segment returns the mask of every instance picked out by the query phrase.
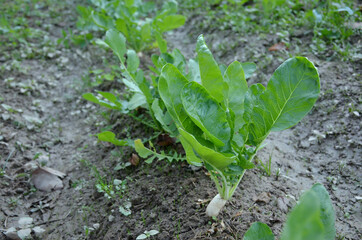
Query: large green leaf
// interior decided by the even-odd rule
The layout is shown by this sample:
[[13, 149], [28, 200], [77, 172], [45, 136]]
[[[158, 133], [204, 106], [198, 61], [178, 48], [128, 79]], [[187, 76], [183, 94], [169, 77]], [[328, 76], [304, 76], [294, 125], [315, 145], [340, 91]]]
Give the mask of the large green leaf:
[[126, 52], [126, 41], [124, 37], [121, 33], [114, 29], [111, 29], [106, 32], [106, 36], [105, 41], [110, 48], [111, 48], [122, 63], [124, 63], [124, 55]]
[[245, 112], [249, 119], [245, 119], [250, 125], [250, 132], [258, 142], [262, 141], [271, 131], [280, 131], [291, 127], [296, 124], [310, 111], [318, 97], [320, 90], [320, 86], [318, 73], [315, 67], [307, 58], [301, 57], [294, 57], [284, 62], [274, 73], [267, 86], [266, 90], [260, 94], [260, 98], [254, 98], [255, 101], [245, 102]]
[[335, 214], [331, 200], [327, 191], [322, 184], [317, 183], [313, 185], [311, 191], [316, 194], [319, 200], [320, 208], [320, 217], [325, 229], [324, 234], [324, 240], [334, 239], [336, 234], [335, 223]]
[[201, 85], [196, 82], [190, 82], [184, 86], [181, 92], [181, 97], [182, 103], [187, 114], [193, 121], [207, 136], [216, 146], [221, 147], [227, 145], [230, 139], [231, 135], [231, 129], [227, 120], [227, 116], [225, 112], [216, 100], [212, 98], [205, 88]]
[[213, 97], [219, 102], [223, 102], [223, 94], [224, 82], [223, 77], [218, 65], [213, 56], [211, 52], [208, 48], [204, 40], [203, 35], [200, 35], [198, 38], [196, 47], [198, 63], [199, 63], [200, 72], [202, 85], [204, 86], [211, 95]]
[[298, 205], [293, 209], [288, 218], [281, 237], [281, 240], [326, 240], [335, 239], [335, 233], [334, 224], [335, 218], [332, 205], [327, 192], [322, 185], [316, 183], [313, 188], [305, 193], [301, 198]]
[[273, 234], [271, 230], [266, 224], [260, 222], [256, 222], [252, 224], [252, 225], [245, 234], [243, 240], [273, 240], [275, 239]]
[[163, 67], [158, 84], [159, 92], [162, 99], [165, 104], [168, 111], [172, 117], [179, 125], [188, 117], [183, 108], [180, 92], [184, 85], [188, 83], [188, 81], [179, 71], [176, 67], [171, 64], [167, 64]]
[[203, 145], [191, 134], [187, 132], [181, 128], [178, 128], [179, 131], [182, 137], [191, 145], [195, 152], [199, 155], [202, 160], [206, 162], [220, 170], [224, 169], [226, 167], [235, 161], [236, 156], [232, 154], [223, 154]]
[[237, 131], [241, 127], [243, 123], [244, 101], [245, 95], [248, 89], [247, 83], [245, 79], [244, 72], [242, 66], [239, 62], [236, 61], [229, 65], [224, 75], [224, 79], [228, 85], [227, 104], [230, 109], [234, 112], [235, 116], [235, 123], [234, 127]]

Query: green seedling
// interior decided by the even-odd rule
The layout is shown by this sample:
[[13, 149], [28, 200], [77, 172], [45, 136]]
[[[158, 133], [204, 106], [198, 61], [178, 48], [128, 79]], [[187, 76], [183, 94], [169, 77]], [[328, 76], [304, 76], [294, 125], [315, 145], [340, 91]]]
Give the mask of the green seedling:
[[146, 239], [159, 233], [159, 231], [155, 230], [149, 230], [151, 231], [146, 231], [142, 234], [137, 237], [136, 240], [139, 240]]
[[[332, 203], [327, 191], [321, 184], [315, 184], [311, 189], [304, 193], [299, 202], [290, 212], [284, 227], [280, 240], [328, 240], [335, 239], [336, 234], [335, 225], [335, 213], [333, 209]], [[244, 236], [243, 240], [274, 240], [275, 238], [270, 228], [265, 223], [257, 222], [251, 226]]]
[[179, 133], [178, 138], [181, 142], [186, 152], [187, 161], [191, 164], [199, 166], [204, 165], [210, 173], [211, 178], [215, 183], [219, 193], [210, 203], [206, 211], [208, 216], [217, 216], [221, 209], [232, 196], [241, 180], [246, 170], [255, 167], [251, 160], [263, 146], [263, 142], [272, 131], [280, 131], [294, 126], [310, 111], [318, 97], [320, 90], [319, 76], [317, 70], [309, 60], [303, 57], [295, 57], [287, 60], [275, 71], [266, 88], [261, 84], [254, 84], [248, 87], [245, 77], [245, 72], [250, 75], [248, 64], [242, 64], [236, 61], [229, 65], [226, 70], [222, 72], [205, 43], [202, 34], [198, 39], [196, 49], [201, 79], [200, 83], [187, 79], [173, 64], [165, 64], [158, 82], [158, 90], [168, 112], [177, 127]]

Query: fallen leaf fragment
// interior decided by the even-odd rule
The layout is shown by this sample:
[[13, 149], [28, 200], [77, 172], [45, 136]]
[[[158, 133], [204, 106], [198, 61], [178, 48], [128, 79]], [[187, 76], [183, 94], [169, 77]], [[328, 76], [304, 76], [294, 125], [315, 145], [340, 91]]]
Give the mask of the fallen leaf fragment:
[[287, 50], [287, 47], [285, 43], [283, 42], [279, 42], [281, 43], [277, 43], [272, 46], [267, 50], [271, 51], [278, 51]]
[[138, 155], [134, 153], [133, 152], [130, 158], [129, 157], [129, 161], [133, 166], [137, 166], [139, 164], [139, 160], [140, 160]]
[[237, 212], [232, 216], [232, 218], [236, 218], [242, 215], [243, 211], [241, 210]]
[[61, 179], [59, 179], [65, 177], [66, 174], [51, 168], [45, 167], [39, 167], [32, 173], [31, 182], [38, 190], [49, 192], [53, 190], [58, 190], [63, 188], [63, 183]]
[[206, 204], [210, 202], [210, 199], [198, 199], [197, 202], [198, 205], [202, 205]]
[[157, 145], [158, 144], [160, 146], [166, 146], [173, 145], [175, 143], [175, 139], [170, 137], [168, 134], [160, 134], [158, 137]]

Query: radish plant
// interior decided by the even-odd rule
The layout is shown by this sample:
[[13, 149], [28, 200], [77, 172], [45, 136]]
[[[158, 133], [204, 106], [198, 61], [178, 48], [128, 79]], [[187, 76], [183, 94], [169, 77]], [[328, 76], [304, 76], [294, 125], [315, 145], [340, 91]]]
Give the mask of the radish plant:
[[[311, 189], [304, 193], [299, 202], [290, 213], [284, 227], [280, 240], [328, 240], [335, 239], [336, 232], [335, 227], [335, 215], [331, 200], [326, 189], [320, 184], [315, 184]], [[270, 228], [266, 224], [259, 222], [254, 222], [244, 236], [243, 240], [258, 240], [262, 239], [267, 240], [274, 240], [275, 238]]]
[[[187, 159], [190, 164], [205, 166], [216, 185], [218, 193], [208, 206], [206, 212], [210, 216], [217, 216], [224, 205], [231, 198], [242, 178], [246, 170], [254, 167], [252, 161], [258, 150], [263, 147], [263, 143], [270, 132], [283, 130], [291, 127], [298, 123], [312, 108], [318, 97], [320, 90], [319, 76], [316, 67], [305, 57], [294, 57], [287, 60], [275, 71], [266, 88], [261, 84], [253, 84], [249, 88], [244, 76], [254, 69], [250, 63], [240, 63], [236, 61], [230, 64], [225, 71], [221, 71], [212, 54], [205, 43], [204, 38], [199, 35], [196, 48], [200, 75], [200, 82], [194, 81], [180, 72], [178, 68], [171, 64], [166, 64], [163, 68], [158, 83], [158, 91], [168, 113], [172, 118], [178, 130], [178, 137], [184, 147]], [[147, 156], [144, 146], [138, 141], [135, 148], [141, 153]]]

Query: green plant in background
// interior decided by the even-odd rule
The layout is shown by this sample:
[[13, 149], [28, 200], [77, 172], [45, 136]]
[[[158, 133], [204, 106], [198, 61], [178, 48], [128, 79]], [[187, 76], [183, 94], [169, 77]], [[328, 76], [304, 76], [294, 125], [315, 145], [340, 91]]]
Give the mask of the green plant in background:
[[156, 5], [154, 1], [131, 0], [126, 1], [116, 0], [109, 1], [101, 0], [92, 0], [94, 7], [95, 8], [78, 6], [77, 8], [80, 15], [77, 23], [78, 29], [87, 30], [104, 29], [102, 30], [116, 29], [124, 35], [130, 48], [131, 48], [138, 52], [148, 49], [157, 42], [160, 45], [164, 44], [162, 33], [172, 30], [181, 26], [185, 23], [186, 18], [184, 16], [176, 14], [178, 9], [176, 1], [168, 1], [164, 2], [161, 11], [157, 11]]
[[296, 35], [300, 38], [304, 36], [313, 35], [313, 44], [307, 44], [314, 53], [326, 53], [326, 50], [333, 50], [334, 54], [342, 55], [346, 59], [350, 58], [357, 54], [348, 51], [351, 44], [348, 40], [354, 35], [360, 35], [361, 31], [357, 26], [353, 27], [354, 23], [361, 21], [361, 11], [359, 11], [357, 2], [350, 0], [330, 0], [326, 1], [312, 0], [301, 0], [297, 1], [279, 0], [262, 0], [252, 1], [248, 0], [222, 1], [179, 1], [180, 8], [183, 14], [190, 15], [189, 18], [203, 16], [196, 23], [198, 27], [206, 31], [215, 30], [229, 30], [235, 33], [246, 34], [274, 34], [278, 36], [280, 41], [289, 42], [289, 38]]
[[[245, 73], [250, 74], [254, 69], [250, 63], [242, 64], [236, 61], [229, 65], [226, 70], [222, 72], [205, 43], [202, 34], [198, 39], [196, 48], [201, 78], [200, 83], [187, 79], [173, 64], [166, 64], [163, 68], [158, 84], [158, 90], [168, 112], [177, 127], [179, 133], [178, 137], [184, 147], [188, 163], [200, 166], [204, 164], [215, 183], [219, 193], [210, 203], [206, 211], [209, 216], [217, 216], [221, 209], [232, 196], [241, 180], [246, 170], [254, 167], [252, 160], [270, 132], [283, 130], [294, 126], [310, 111], [318, 97], [320, 90], [319, 76], [315, 67], [308, 59], [301, 57], [294, 57], [284, 62], [274, 73], [266, 88], [260, 84], [253, 84], [248, 88], [245, 78]], [[139, 151], [146, 148], [139, 141], [135, 141], [136, 149], [143, 158], [145, 151]]]
[[[163, 102], [159, 95], [158, 88], [159, 75], [163, 66], [167, 64], [173, 64], [184, 74], [195, 81], [200, 81], [200, 74], [198, 64], [195, 60], [191, 59], [187, 62], [179, 50], [175, 49], [170, 53], [167, 52], [167, 46], [165, 47], [164, 52], [159, 55], [152, 55], [152, 61], [155, 65], [149, 69], [155, 74], [151, 76], [151, 82], [146, 78], [143, 71], [139, 67], [140, 60], [135, 52], [126, 48], [126, 39], [121, 33], [114, 29], [107, 31], [103, 44], [111, 48], [120, 61], [120, 70], [123, 76], [122, 80], [131, 94], [130, 100], [122, 100], [117, 96], [109, 92], [97, 91], [97, 94], [87, 93], [82, 96], [87, 100], [107, 108], [118, 111], [129, 115], [137, 120], [140, 120], [131, 112], [139, 107], [143, 107], [147, 109], [154, 123], [143, 123], [157, 131], [162, 132], [166, 132], [174, 137], [178, 135], [177, 129], [170, 115], [167, 111]], [[118, 146], [134, 145], [126, 140], [118, 140], [114, 133], [107, 131], [98, 134], [98, 140], [110, 142]], [[179, 160], [184, 158], [177, 155], [169, 156], [154, 153], [156, 157]], [[190, 72], [186, 74], [186, 64]]]
[[[290, 212], [284, 227], [280, 240], [330, 240], [335, 239], [336, 234], [335, 225], [335, 215], [331, 200], [326, 189], [320, 184], [315, 184], [312, 188], [303, 194], [298, 204]], [[275, 238], [270, 228], [265, 223], [257, 222], [251, 226], [244, 236], [243, 240], [274, 240]]]

